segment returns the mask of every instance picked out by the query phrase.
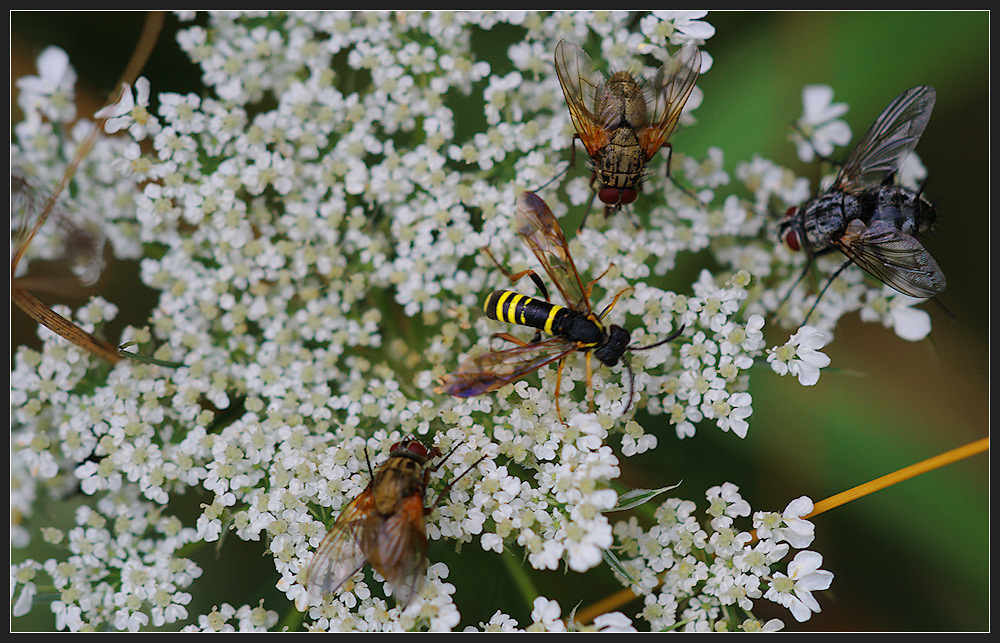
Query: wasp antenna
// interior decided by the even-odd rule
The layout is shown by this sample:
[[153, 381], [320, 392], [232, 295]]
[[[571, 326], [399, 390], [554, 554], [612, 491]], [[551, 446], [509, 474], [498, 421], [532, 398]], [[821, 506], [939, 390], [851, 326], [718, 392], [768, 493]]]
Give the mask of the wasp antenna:
[[442, 465], [457, 449], [461, 444], [461, 442], [457, 442], [453, 448], [447, 452], [437, 464], [434, 468], [436, 469]]
[[925, 177], [925, 178], [921, 183], [918, 188], [916, 194], [919, 197], [923, 195], [927, 182], [929, 179], [929, 177]]
[[942, 303], [938, 297], [934, 297], [932, 300], [951, 321], [955, 321], [957, 318], [955, 314]]
[[682, 324], [678, 329], [663, 339], [652, 344], [644, 346], [629, 346], [628, 350], [632, 352], [651, 349], [667, 343], [679, 337], [686, 327]]
[[663, 144], [667, 149], [666, 174], [666, 178], [678, 189], [701, 206], [705, 206], [705, 205], [694, 191], [686, 187], [679, 182], [673, 174], [671, 167], [673, 151], [672, 145], [668, 143]]

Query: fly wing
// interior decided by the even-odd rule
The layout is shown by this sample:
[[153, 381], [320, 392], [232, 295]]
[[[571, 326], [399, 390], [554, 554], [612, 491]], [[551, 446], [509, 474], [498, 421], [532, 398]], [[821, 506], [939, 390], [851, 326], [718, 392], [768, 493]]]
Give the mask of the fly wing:
[[366, 555], [362, 545], [362, 533], [365, 525], [373, 514], [373, 498], [371, 484], [359, 496], [350, 502], [337, 519], [334, 525], [321, 542], [311, 559], [306, 572], [305, 585], [310, 593], [319, 596], [331, 595], [363, 566], [366, 560]]
[[694, 87], [701, 70], [701, 53], [697, 46], [687, 43], [662, 66], [645, 88], [647, 106], [650, 114], [649, 125], [639, 133], [640, 143], [648, 160], [665, 144], [676, 127], [684, 106]]
[[559, 337], [554, 337], [547, 340], [520, 345], [509, 349], [489, 352], [467, 358], [455, 373], [446, 375], [441, 378], [441, 387], [437, 390], [454, 396], [463, 398], [476, 396], [496, 390], [523, 377], [547, 364], [558, 360], [576, 349], [575, 344]]
[[515, 219], [518, 233], [542, 265], [544, 270], [561, 294], [566, 304], [570, 309], [584, 313], [592, 312], [591, 305], [570, 253], [567, 241], [553, 213], [544, 201], [532, 192], [524, 191], [517, 200]]
[[365, 527], [362, 537], [363, 548], [370, 553], [368, 558], [373, 567], [390, 585], [399, 607], [405, 608], [421, 588], [425, 576], [427, 548], [425, 526], [425, 513], [422, 494], [412, 494], [403, 499], [398, 506], [396, 511], [385, 518]]
[[858, 191], [867, 185], [879, 184], [896, 172], [905, 156], [915, 148], [930, 118], [936, 97], [934, 88], [927, 86], [917, 86], [897, 96], [876, 120], [852, 152], [836, 177], [833, 188], [851, 192]]
[[945, 276], [929, 252], [913, 237], [882, 221], [874, 221], [867, 227], [860, 220], [852, 220], [844, 234], [836, 243], [842, 252], [857, 264], [884, 283], [909, 296], [920, 298], [932, 297], [942, 292], [946, 284]]
[[603, 76], [595, 70], [592, 59], [578, 45], [562, 39], [555, 48], [555, 69], [576, 131], [591, 157], [595, 155], [609, 143], [609, 133], [600, 121], [595, 115], [595, 98], [597, 90], [604, 82]]

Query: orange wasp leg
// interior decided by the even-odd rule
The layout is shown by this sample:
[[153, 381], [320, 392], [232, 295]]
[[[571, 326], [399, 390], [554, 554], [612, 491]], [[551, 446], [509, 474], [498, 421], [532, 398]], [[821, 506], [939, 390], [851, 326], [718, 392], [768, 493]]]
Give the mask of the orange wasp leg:
[[617, 293], [611, 303], [606, 306], [599, 316], [602, 320], [617, 304], [618, 300], [626, 293], [634, 290], [634, 287], [628, 286]]
[[[561, 383], [562, 373], [565, 361], [565, 357], [559, 361], [557, 369], [557, 375], [555, 391], [555, 403], [558, 419], [562, 424], [567, 425], [562, 416], [560, 403], [559, 402], [559, 398], [561, 387]], [[588, 355], [588, 362], [589, 360], [589, 353]]]
[[537, 342], [540, 337], [540, 333], [536, 334], [536, 338], [531, 341], [533, 342], [526, 342], [514, 336], [507, 333], [494, 333], [491, 337], [491, 339], [498, 339], [512, 343], [519, 347], [523, 347], [535, 342]]
[[542, 297], [545, 301], [549, 301], [549, 295], [548, 290], [544, 283], [536, 272], [532, 269], [527, 269], [518, 273], [511, 273], [497, 261], [488, 247], [484, 247], [483, 250], [495, 265], [512, 283], [516, 283], [525, 276], [529, 276], [541, 293]]

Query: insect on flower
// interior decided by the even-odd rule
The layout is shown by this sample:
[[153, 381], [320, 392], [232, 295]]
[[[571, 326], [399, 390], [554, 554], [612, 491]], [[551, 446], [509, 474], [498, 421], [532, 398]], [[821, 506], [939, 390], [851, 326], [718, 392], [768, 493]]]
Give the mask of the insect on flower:
[[[459, 397], [472, 397], [496, 390], [529, 374], [550, 363], [558, 362], [556, 385], [556, 407], [560, 420], [559, 393], [564, 362], [571, 353], [581, 351], [585, 353], [588, 401], [593, 406], [591, 354], [606, 366], [615, 366], [622, 358], [629, 374], [629, 397], [626, 409], [631, 406], [633, 394], [633, 377], [625, 352], [651, 349], [675, 339], [682, 331], [682, 327], [663, 340], [647, 346], [630, 345], [630, 331], [616, 325], [603, 326], [602, 320], [629, 288], [623, 289], [599, 315], [593, 311], [589, 298], [594, 281], [584, 287], [570, 254], [568, 244], [554, 215], [545, 202], [532, 192], [524, 192], [517, 201], [516, 220], [518, 234], [540, 262], [545, 272], [559, 291], [566, 305], [550, 304], [547, 287], [532, 269], [511, 275], [493, 259], [502, 272], [514, 283], [527, 274], [541, 291], [543, 298], [537, 299], [507, 290], [495, 291], [487, 297], [483, 308], [490, 319], [538, 329], [532, 341], [525, 342], [503, 332], [493, 336], [515, 344], [512, 348], [492, 351], [465, 359], [456, 372], [441, 377], [441, 386], [435, 390]], [[543, 340], [542, 333], [552, 336]]]
[[[562, 39], [555, 48], [555, 67], [576, 132], [573, 143], [574, 155], [576, 139], [580, 139], [588, 153], [593, 171], [590, 185], [599, 184], [595, 194], [605, 205], [605, 216], [636, 199], [641, 188], [646, 165], [663, 145], [672, 151], [668, 139], [676, 127], [683, 108], [694, 86], [701, 69], [701, 52], [694, 44], [686, 44], [649, 79], [638, 79], [629, 71], [619, 71], [606, 78], [594, 69], [593, 60], [577, 45]], [[668, 155], [667, 170], [669, 176], [670, 155]]]
[[849, 258], [829, 279], [806, 317], [812, 313], [826, 289], [848, 265], [855, 263], [884, 283], [904, 294], [919, 298], [933, 297], [945, 289], [945, 276], [931, 255], [914, 236], [930, 229], [936, 218], [936, 210], [922, 193], [895, 183], [895, 176], [903, 160], [916, 146], [929, 120], [936, 98], [935, 90], [928, 86], [918, 86], [906, 91], [891, 102], [866, 133], [838, 172], [830, 189], [801, 206], [790, 209], [781, 225], [781, 234], [790, 249], [806, 251], [808, 258], [805, 268], [793, 287], [807, 274], [814, 257], [836, 248]]
[[454, 448], [436, 464], [429, 466], [430, 461], [441, 456], [441, 451], [435, 447], [429, 447], [415, 439], [405, 439], [392, 446], [387, 460], [373, 472], [366, 453], [371, 480], [365, 490], [346, 506], [313, 555], [306, 571], [305, 584], [309, 592], [315, 595], [328, 595], [333, 593], [359, 570], [366, 561], [388, 582], [400, 608], [405, 609], [422, 587], [427, 565], [425, 519], [454, 483], [482, 461], [485, 455], [449, 483], [430, 507], [424, 507], [424, 497], [430, 474], [438, 469], [454, 451]]

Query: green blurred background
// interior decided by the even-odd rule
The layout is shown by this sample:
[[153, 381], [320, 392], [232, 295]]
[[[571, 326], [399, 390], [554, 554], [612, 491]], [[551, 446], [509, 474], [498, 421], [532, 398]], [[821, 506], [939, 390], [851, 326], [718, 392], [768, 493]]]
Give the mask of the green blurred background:
[[[893, 97], [916, 84], [934, 85], [938, 95], [934, 114], [917, 150], [929, 173], [926, 192], [940, 212], [936, 236], [926, 244], [948, 277], [948, 288], [940, 299], [952, 317], [931, 302], [923, 304], [934, 322], [930, 339], [909, 344], [880, 326], [861, 323], [855, 314], [842, 320], [828, 352], [839, 372], [825, 372], [815, 387], [805, 388], [762, 367], [752, 378], [754, 412], [746, 440], [703, 426], [694, 439], [679, 441], [668, 427], [645, 422], [661, 439], [657, 450], [624, 463], [623, 483], [650, 488], [684, 481], [674, 493], [704, 506], [703, 490], [713, 485], [734, 481], [754, 508], [779, 510], [801, 494], [818, 500], [988, 434], [988, 161], [989, 13], [982, 12], [718, 12], [706, 18], [718, 31], [706, 46], [715, 64], [698, 82], [706, 97], [697, 112], [698, 126], [680, 130], [671, 140], [679, 152], [700, 156], [713, 144], [725, 149], [727, 170], [758, 153], [814, 179], [818, 168], [800, 163], [787, 139], [790, 124], [801, 114], [801, 89], [805, 84], [826, 83], [834, 87], [836, 101], [851, 105], [846, 117], [856, 141]], [[784, 610], [759, 601], [758, 617], [781, 617], [789, 630], [961, 631], [989, 628], [988, 453], [950, 466], [816, 517], [816, 549], [835, 578], [832, 589], [818, 596], [824, 611], [802, 626]], [[81, 78], [81, 100], [91, 87], [93, 111], [113, 86], [139, 35], [142, 13], [11, 13], [12, 80], [34, 71], [34, 58], [49, 43], [65, 48]], [[219, 550], [211, 546], [195, 556], [206, 572], [193, 586], [192, 616], [221, 603], [256, 605], [260, 598], [282, 614], [286, 609], [260, 545], [228, 538]], [[527, 625], [529, 608], [518, 595], [503, 560], [472, 543], [456, 555], [450, 543], [431, 543], [430, 559], [447, 561], [456, 587], [475, 586], [477, 593], [455, 593], [465, 623], [486, 620], [499, 608]], [[172, 32], [178, 25], [171, 16], [145, 73], [155, 91], [199, 91], [198, 72], [177, 49]], [[559, 600], [566, 614], [583, 595], [584, 605], [616, 587], [611, 580], [557, 573], [529, 575], [540, 593]], [[139, 284], [133, 264], [111, 270], [104, 295], [122, 308], [121, 323], [140, 324], [155, 298]], [[12, 311], [12, 345], [34, 342], [34, 327], [17, 311]], [[13, 624], [18, 629], [51, 629], [51, 618], [44, 609]], [[188, 497], [171, 505], [191, 525], [201, 498]], [[479, 52], [507, 34], [477, 34]], [[678, 267], [678, 276], [701, 268], [696, 259]], [[71, 519], [70, 507], [52, 512], [53, 522]], [[640, 604], [635, 602], [621, 609], [632, 616]], [[82, 299], [47, 299], [77, 305]], [[53, 555], [43, 547], [30, 555]], [[12, 98], [12, 121], [19, 117]]]

